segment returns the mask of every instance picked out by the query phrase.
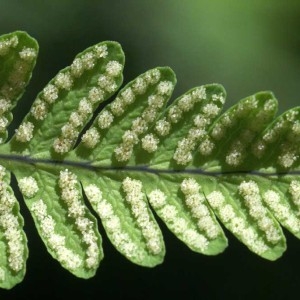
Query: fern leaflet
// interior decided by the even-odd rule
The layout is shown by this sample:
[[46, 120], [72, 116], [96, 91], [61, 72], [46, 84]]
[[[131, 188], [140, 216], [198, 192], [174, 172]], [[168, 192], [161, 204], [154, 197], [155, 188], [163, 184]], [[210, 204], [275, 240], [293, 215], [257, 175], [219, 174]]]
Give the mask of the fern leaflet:
[[[271, 260], [277, 260], [287, 248], [282, 226], [300, 238], [300, 190], [299, 167], [300, 121], [299, 108], [293, 108], [276, 118], [277, 101], [271, 92], [261, 92], [241, 100], [226, 112], [221, 113], [227, 94], [221, 85], [211, 84], [193, 88], [174, 101], [169, 101], [177, 79], [169, 67], [158, 67], [146, 72], [124, 86], [106, 106], [99, 105], [113, 96], [121, 86], [123, 78], [124, 55], [120, 44], [110, 41], [97, 44], [77, 55], [70, 66], [60, 71], [37, 96], [29, 112], [8, 142], [7, 128], [12, 120], [12, 110], [23, 93], [32, 73], [38, 53], [38, 44], [27, 33], [18, 31], [0, 37], [0, 278], [0, 287], [8, 289], [22, 281], [25, 272], [28, 249], [18, 202], [10, 185], [11, 172], [16, 177], [20, 191], [36, 225], [37, 230], [49, 253], [66, 269], [78, 277], [89, 278], [94, 275], [103, 257], [102, 242], [97, 223], [99, 216], [109, 240], [121, 254], [134, 263], [149, 267], [162, 263], [166, 251], [162, 234], [153, 214], [154, 211], [173, 233], [192, 250], [207, 255], [217, 255], [227, 248], [227, 239], [220, 223], [253, 252], [262, 257]], [[89, 200], [92, 211], [87, 206]]]

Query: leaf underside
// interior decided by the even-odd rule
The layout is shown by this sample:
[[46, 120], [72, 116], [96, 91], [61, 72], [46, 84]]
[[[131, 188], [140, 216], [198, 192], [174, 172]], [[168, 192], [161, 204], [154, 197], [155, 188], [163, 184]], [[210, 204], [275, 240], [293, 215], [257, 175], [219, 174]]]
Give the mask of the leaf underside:
[[[176, 81], [174, 72], [169, 67], [157, 67], [142, 74], [119, 90], [123, 80], [124, 55], [120, 44], [111, 41], [99, 43], [77, 55], [70, 66], [60, 71], [37, 96], [24, 120], [8, 140], [7, 128], [12, 120], [12, 112], [30, 79], [38, 53], [38, 43], [26, 33], [20, 31], [0, 36], [0, 287], [10, 289], [24, 278], [28, 254], [27, 241], [23, 228], [24, 222], [10, 182], [11, 173], [15, 175], [26, 205], [32, 216], [38, 232], [48, 251], [62, 266], [76, 276], [87, 279], [95, 275], [103, 256], [102, 241], [97, 222], [101, 221], [107, 236], [116, 249], [129, 260], [141, 266], [153, 267], [163, 262], [165, 251], [163, 236], [156, 221], [158, 216], [174, 234], [193, 251], [208, 255], [217, 255], [227, 248], [227, 230], [254, 253], [268, 260], [277, 260], [287, 248], [283, 228], [300, 238], [300, 180], [299, 175], [300, 107], [293, 108], [276, 117], [277, 101], [271, 91], [260, 92], [243, 99], [222, 114], [226, 93], [221, 85], [211, 84], [193, 88], [177, 99], [170, 101]], [[108, 99], [108, 105], [101, 104]]]

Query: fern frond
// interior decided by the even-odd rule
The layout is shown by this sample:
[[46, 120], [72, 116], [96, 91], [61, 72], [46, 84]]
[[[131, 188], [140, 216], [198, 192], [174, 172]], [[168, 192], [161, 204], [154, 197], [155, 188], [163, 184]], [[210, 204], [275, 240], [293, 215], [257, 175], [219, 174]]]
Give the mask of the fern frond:
[[[31, 76], [38, 50], [36, 42], [24, 32], [16, 32], [0, 37], [0, 132], [1, 136], [0, 157], [0, 287], [9, 289], [24, 278], [28, 250], [18, 203], [10, 186], [11, 171], [17, 179], [19, 189], [32, 216], [38, 232], [48, 251], [63, 267], [78, 277], [88, 278], [94, 275], [103, 257], [102, 239], [98, 230], [97, 217], [101, 220], [109, 240], [122, 255], [137, 265], [152, 267], [163, 262], [165, 251], [163, 236], [155, 218], [156, 214], [177, 237], [193, 251], [207, 255], [217, 255], [227, 248], [227, 239], [222, 225], [253, 252], [262, 257], [271, 260], [277, 260], [287, 248], [282, 226], [300, 238], [300, 181], [299, 176], [300, 108], [293, 108], [276, 118], [277, 101], [271, 92], [261, 92], [243, 99], [222, 114], [226, 93], [221, 85], [211, 84], [193, 88], [174, 101], [170, 100], [176, 81], [175, 73], [168, 67], [158, 67], [146, 72], [127, 84], [114, 96], [122, 84], [123, 77], [124, 55], [120, 44], [111, 41], [99, 43], [78, 54], [70, 66], [60, 71], [37, 96], [29, 112], [8, 142], [6, 129], [12, 119], [11, 109], [15, 106]], [[104, 107], [101, 103], [109, 99]]]

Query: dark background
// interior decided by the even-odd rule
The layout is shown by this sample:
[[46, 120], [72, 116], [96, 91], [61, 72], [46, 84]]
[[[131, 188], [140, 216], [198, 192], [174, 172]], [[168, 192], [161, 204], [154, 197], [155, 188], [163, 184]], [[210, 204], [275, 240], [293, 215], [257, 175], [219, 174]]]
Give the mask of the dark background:
[[[110, 1], [58, 0], [46, 1], [24, 0], [0, 0], [0, 34], [23, 29], [39, 41], [40, 53], [31, 83], [20, 104], [15, 110], [15, 120], [11, 129], [21, 120], [37, 94], [58, 71], [70, 63], [76, 54], [91, 45], [104, 40], [115, 40], [121, 43], [126, 54], [125, 83], [154, 66], [168, 65], [176, 72], [178, 81], [174, 97], [195, 86], [213, 82], [222, 83], [228, 92], [227, 107], [249, 95], [262, 90], [273, 90], [279, 101], [279, 113], [299, 104], [300, 54], [300, 2], [275, 0], [229, 1], [174, 0], [134, 1]], [[167, 248], [165, 263], [152, 269], [135, 266], [116, 252], [107, 239], [100, 224], [100, 230], [103, 234], [105, 257], [95, 277], [88, 280], [78, 279], [63, 269], [49, 256], [36, 233], [30, 216], [21, 201], [22, 213], [25, 219], [25, 228], [29, 241], [30, 255], [27, 266], [27, 274], [24, 281], [9, 291], [0, 290], [0, 299], [41, 299], [47, 296], [51, 299], [95, 299], [298, 299], [300, 280], [300, 241], [287, 233], [288, 251], [276, 262], [265, 261], [250, 252], [226, 231], [230, 246], [224, 253], [216, 257], [207, 257], [194, 253], [181, 243], [161, 224]]]

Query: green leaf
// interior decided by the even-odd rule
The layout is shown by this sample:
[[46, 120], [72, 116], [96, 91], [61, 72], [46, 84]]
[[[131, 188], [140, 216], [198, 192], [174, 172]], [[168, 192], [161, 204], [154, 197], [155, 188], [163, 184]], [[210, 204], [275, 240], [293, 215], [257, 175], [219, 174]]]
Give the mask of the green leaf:
[[0, 132], [1, 136], [0, 161], [0, 287], [9, 289], [23, 279], [28, 250], [18, 203], [10, 186], [10, 174], [14, 174], [24, 201], [33, 218], [36, 228], [48, 251], [62, 266], [77, 277], [88, 278], [94, 276], [103, 258], [102, 239], [98, 229], [98, 220], [102, 223], [108, 239], [121, 254], [133, 263], [147, 267], [153, 267], [162, 263], [166, 252], [162, 233], [156, 219], [160, 219], [174, 235], [193, 251], [206, 255], [218, 255], [227, 248], [226, 232], [229, 231], [252, 252], [268, 260], [275, 260], [282, 256], [287, 247], [283, 227], [300, 239], [300, 107], [292, 108], [276, 118], [277, 101], [271, 91], [260, 92], [243, 99], [222, 114], [226, 93], [220, 84], [209, 84], [193, 88], [174, 100], [170, 99], [177, 80], [174, 73], [169, 67], [156, 67], [142, 74], [118, 90], [123, 80], [124, 53], [118, 43], [110, 41], [98, 43], [78, 54], [70, 65], [58, 73], [38, 95], [24, 119], [8, 142], [6, 129], [12, 118], [11, 112], [30, 78], [38, 48], [36, 42], [24, 32], [16, 32], [0, 37]]
[[95, 273], [103, 256], [101, 244], [102, 240], [97, 228], [97, 220], [90, 212], [84, 203], [80, 184], [76, 174], [67, 169], [59, 171], [47, 168], [41, 168], [37, 169], [28, 168], [14, 171], [26, 204], [33, 217], [40, 236], [45, 244], [50, 254], [61, 263], [61, 265], [75, 275], [82, 278], [88, 278], [95, 275]]
[[19, 210], [19, 205], [10, 186], [10, 173], [1, 165], [0, 172], [0, 246], [0, 287], [2, 288], [9, 289], [18, 283], [22, 281], [25, 275], [26, 267], [26, 261], [28, 256], [27, 239], [23, 229], [24, 222]]
[[139, 265], [152, 267], [163, 262], [165, 250], [162, 234], [157, 224], [146, 200], [146, 196], [144, 192], [141, 175], [137, 179], [130, 177], [126, 173], [116, 174], [109, 172], [101, 173], [92, 176], [86, 176], [87, 179], [82, 181], [84, 190], [94, 209], [100, 217], [103, 225], [110, 240], [117, 250], [125, 256], [129, 260]]
[[[194, 176], [175, 176], [172, 174], [162, 174], [158, 181], [157, 179], [150, 182], [146, 182], [148, 199], [151, 205], [158, 215], [173, 233], [193, 251], [208, 255], [215, 255], [223, 252], [227, 245], [227, 240], [224, 233], [206, 199], [201, 187], [197, 182]], [[203, 178], [202, 182], [207, 179]]]
[[23, 94], [32, 74], [32, 71], [35, 65], [38, 52], [38, 43], [25, 32], [18, 31], [16, 32], [0, 36], [0, 108], [0, 143], [4, 143], [7, 138], [7, 126], [12, 122], [12, 115], [11, 111]]

